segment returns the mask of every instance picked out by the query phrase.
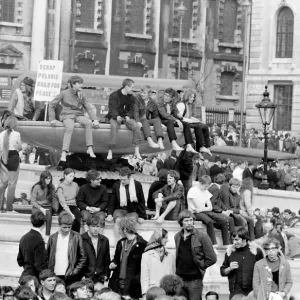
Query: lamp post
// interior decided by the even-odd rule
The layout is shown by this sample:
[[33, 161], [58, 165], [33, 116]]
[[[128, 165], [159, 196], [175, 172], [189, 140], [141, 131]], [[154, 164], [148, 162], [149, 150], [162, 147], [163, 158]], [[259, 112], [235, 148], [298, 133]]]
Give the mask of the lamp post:
[[247, 44], [248, 46], [248, 18], [252, 4], [248, 0], [244, 0], [239, 2], [239, 3], [242, 7], [242, 12], [244, 15], [244, 20], [245, 20], [244, 25], [244, 29], [243, 50], [243, 75], [242, 88], [241, 95], [240, 110], [241, 114], [240, 121], [240, 135], [239, 146], [242, 147], [243, 128], [244, 124], [245, 96], [246, 84], [246, 80], [248, 53]]
[[272, 102], [269, 98], [269, 94], [267, 90], [267, 86], [265, 86], [265, 91], [263, 94], [264, 97], [260, 103], [256, 105], [257, 108], [259, 112], [262, 123], [264, 130], [263, 134], [264, 136], [264, 172], [263, 176], [262, 181], [259, 185], [258, 188], [263, 189], [268, 189], [269, 185], [267, 175], [267, 167], [268, 137], [267, 126], [269, 126], [270, 125], [276, 109], [277, 105]]
[[181, 71], [181, 64], [182, 40], [182, 23], [183, 17], [187, 9], [186, 8], [183, 3], [183, 1], [180, 2], [182, 3], [178, 6], [177, 10], [180, 22], [179, 27], [179, 45], [178, 62], [178, 79], [180, 79]]

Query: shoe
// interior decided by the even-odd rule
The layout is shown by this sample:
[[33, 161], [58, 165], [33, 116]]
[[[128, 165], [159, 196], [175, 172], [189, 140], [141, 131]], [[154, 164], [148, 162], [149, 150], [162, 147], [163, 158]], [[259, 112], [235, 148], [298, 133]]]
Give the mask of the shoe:
[[65, 162], [66, 162], [67, 152], [66, 151], [62, 151], [62, 153], [60, 161]]
[[92, 149], [88, 149], [87, 151], [87, 155], [88, 153], [91, 158], [96, 158], [96, 156], [93, 151]]
[[135, 153], [135, 155], [137, 159], [142, 160], [142, 155], [141, 157], [140, 153]]
[[173, 142], [172, 145], [172, 149], [176, 151], [181, 151], [184, 149], [182, 148], [175, 142]]
[[211, 151], [207, 148], [205, 147], [201, 147], [200, 150], [200, 152], [206, 153], [210, 155], [211, 157], [212, 155]]
[[151, 139], [152, 140], [148, 140], [148, 144], [150, 148], [156, 148], [156, 149], [161, 147]]
[[160, 149], [163, 149], [161, 150], [165, 149], [164, 144], [163, 146], [163, 141], [161, 140], [160, 139], [157, 143]]
[[112, 152], [110, 149], [107, 156], [107, 160], [112, 160], [113, 156], [112, 158]]
[[186, 151], [188, 152], [195, 153], [199, 153], [190, 145], [189, 144], [186, 148]]

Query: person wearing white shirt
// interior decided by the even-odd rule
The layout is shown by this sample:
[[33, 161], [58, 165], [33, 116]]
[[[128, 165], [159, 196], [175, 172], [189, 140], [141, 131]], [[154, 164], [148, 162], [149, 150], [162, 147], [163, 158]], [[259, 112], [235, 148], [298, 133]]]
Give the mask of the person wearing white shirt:
[[211, 183], [211, 179], [208, 175], [203, 175], [199, 180], [198, 184], [190, 189], [187, 195], [187, 201], [189, 210], [195, 214], [196, 220], [201, 221], [205, 224], [207, 228], [207, 232], [214, 246], [217, 245], [216, 235], [214, 229], [214, 221], [205, 212], [212, 212], [212, 205], [210, 199], [213, 195], [207, 190]]
[[246, 165], [245, 166], [245, 162], [238, 162], [238, 164], [235, 168], [232, 174], [233, 178], [235, 178], [239, 180], [241, 183], [243, 180], [243, 173], [245, 169]]

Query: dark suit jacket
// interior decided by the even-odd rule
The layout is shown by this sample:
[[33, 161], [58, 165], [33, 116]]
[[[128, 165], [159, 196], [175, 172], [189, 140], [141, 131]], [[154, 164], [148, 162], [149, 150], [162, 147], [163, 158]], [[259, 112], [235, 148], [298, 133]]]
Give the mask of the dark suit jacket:
[[[145, 200], [143, 191], [141, 183], [138, 181], [134, 180], [138, 202], [131, 202], [130, 199], [127, 199], [127, 209], [129, 213], [134, 212], [136, 212], [140, 218], [148, 219], [147, 218], [145, 206]], [[117, 209], [123, 209], [120, 205], [120, 181], [118, 181], [113, 184], [111, 197], [108, 208], [108, 215], [113, 215], [113, 212]]]
[[159, 172], [164, 166], [164, 163], [160, 158], [158, 161], [157, 159], [156, 167]]
[[253, 172], [247, 167], [243, 172], [242, 177], [243, 179], [248, 178], [254, 179], [253, 178]]
[[103, 235], [99, 234], [98, 236], [97, 255], [92, 242], [91, 238], [87, 231], [81, 235], [86, 256], [87, 260], [83, 273], [85, 277], [93, 279], [97, 281], [104, 281], [104, 276], [109, 277], [110, 272], [109, 268], [110, 260], [110, 253], [109, 242], [108, 238]]
[[167, 183], [167, 182], [163, 180], [164, 181], [159, 180], [158, 181], [154, 181], [151, 185], [149, 189], [148, 195], [147, 204], [148, 209], [155, 209], [156, 207], [156, 203], [154, 201], [153, 196], [154, 192], [155, 192], [160, 189], [164, 187]]
[[173, 170], [175, 169], [176, 159], [169, 157], [171, 158], [169, 158], [164, 161], [163, 168], [169, 170]]
[[30, 275], [34, 276], [38, 278], [39, 273], [43, 270], [47, 268], [47, 256], [45, 248], [45, 243], [43, 239], [41, 234], [37, 231], [32, 229], [22, 237], [20, 241], [19, 248], [19, 252], [17, 258], [18, 265], [25, 268], [21, 275], [20, 280], [23, 276]]

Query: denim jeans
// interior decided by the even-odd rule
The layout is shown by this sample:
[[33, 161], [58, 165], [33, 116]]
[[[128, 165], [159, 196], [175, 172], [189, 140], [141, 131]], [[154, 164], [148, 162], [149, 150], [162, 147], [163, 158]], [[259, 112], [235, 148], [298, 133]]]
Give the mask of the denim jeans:
[[187, 293], [188, 299], [191, 300], [202, 300], [203, 284], [202, 279], [195, 279], [197, 280], [185, 281], [184, 279], [184, 289]]

